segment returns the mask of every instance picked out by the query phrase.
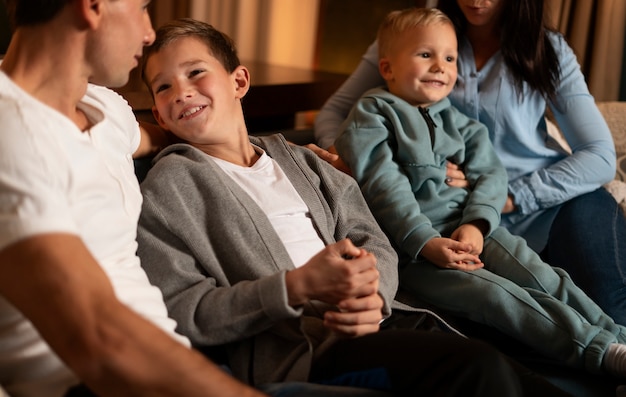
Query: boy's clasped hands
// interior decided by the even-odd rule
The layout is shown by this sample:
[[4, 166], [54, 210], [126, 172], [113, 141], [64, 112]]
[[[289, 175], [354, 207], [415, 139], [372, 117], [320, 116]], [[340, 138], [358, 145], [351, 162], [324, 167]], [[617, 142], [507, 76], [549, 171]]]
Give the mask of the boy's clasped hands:
[[471, 271], [483, 268], [484, 265], [479, 256], [482, 253], [484, 241], [483, 225], [479, 222], [470, 222], [460, 226], [452, 233], [450, 238], [438, 237], [430, 239], [423, 247], [420, 254], [425, 258], [439, 267], [449, 269]]
[[349, 239], [344, 239], [338, 242], [327, 246], [304, 265], [288, 272], [286, 276], [289, 304], [293, 306], [298, 306], [312, 300], [318, 300], [338, 307], [339, 311], [327, 311], [324, 316], [324, 325], [341, 335], [349, 337], [355, 337], [378, 331], [382, 316], [383, 301], [378, 293], [379, 279], [379, 273], [376, 267], [376, 259], [373, 254], [361, 248], [356, 247]]

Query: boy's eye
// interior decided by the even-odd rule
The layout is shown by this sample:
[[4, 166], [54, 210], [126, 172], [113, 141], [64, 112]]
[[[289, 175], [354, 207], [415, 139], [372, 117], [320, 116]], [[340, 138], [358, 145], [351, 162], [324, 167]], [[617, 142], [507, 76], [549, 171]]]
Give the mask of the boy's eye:
[[428, 53], [419, 53], [418, 56], [422, 58], [430, 58], [430, 54]]
[[170, 87], [168, 86], [170, 85], [164, 84], [157, 86], [155, 90], [153, 91], [156, 93], [158, 93]]
[[196, 70], [192, 70], [189, 74], [189, 77], [193, 77], [198, 75], [199, 74], [200, 74], [205, 71], [202, 69], [194, 69]]
[[450, 56], [446, 57], [446, 59], [447, 61], [452, 63], [456, 61], [456, 58], [452, 56]]

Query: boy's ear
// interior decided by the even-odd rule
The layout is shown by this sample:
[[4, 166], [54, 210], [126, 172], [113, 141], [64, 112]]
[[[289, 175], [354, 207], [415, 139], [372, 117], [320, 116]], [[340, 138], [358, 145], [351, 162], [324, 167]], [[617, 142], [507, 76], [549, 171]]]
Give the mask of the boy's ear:
[[379, 61], [379, 72], [381, 75], [386, 81], [391, 79], [392, 75], [391, 65], [388, 59], [386, 58], [381, 58]]
[[165, 130], [169, 130], [169, 129], [166, 125], [159, 112], [155, 105], [153, 105], [151, 110], [154, 118], [159, 126]]
[[235, 69], [231, 75], [233, 76], [235, 84], [236, 97], [240, 99], [244, 97], [247, 93], [250, 87], [250, 75], [248, 69], [241, 65]]

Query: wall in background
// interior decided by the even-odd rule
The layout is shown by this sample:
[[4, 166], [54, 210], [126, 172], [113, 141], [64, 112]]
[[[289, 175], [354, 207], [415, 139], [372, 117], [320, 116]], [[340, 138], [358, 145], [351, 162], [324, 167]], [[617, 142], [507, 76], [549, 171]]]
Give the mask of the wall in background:
[[619, 100], [622, 101], [626, 101], [626, 37], [624, 41], [624, 46], [622, 66], [621, 83]]
[[320, 4], [320, 13], [318, 29], [318, 36], [316, 52], [317, 56], [313, 66], [318, 69], [350, 74], [357, 66], [364, 52], [375, 39], [378, 27], [385, 15], [392, 10], [406, 8], [417, 5], [415, 0], [322, 0]]
[[278, 65], [310, 68], [313, 63], [316, 37], [319, 5], [319, 0], [190, 0], [190, 16], [194, 18], [208, 22], [234, 39], [237, 44], [239, 55], [242, 60], [254, 60]]

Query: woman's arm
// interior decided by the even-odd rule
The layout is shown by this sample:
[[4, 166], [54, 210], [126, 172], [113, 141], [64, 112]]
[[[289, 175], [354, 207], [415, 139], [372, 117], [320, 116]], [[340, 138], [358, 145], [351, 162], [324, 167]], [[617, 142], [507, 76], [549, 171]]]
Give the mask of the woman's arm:
[[555, 102], [549, 105], [565, 138], [572, 150], [572, 154], [549, 166], [511, 181], [509, 187], [520, 213], [527, 214], [560, 204], [572, 198], [594, 190], [614, 178], [616, 162], [613, 140], [607, 125], [590, 94], [583, 75], [573, 52], [561, 35], [555, 35], [552, 41], [561, 62], [561, 77]]
[[340, 126], [347, 116], [353, 106], [364, 92], [371, 88], [382, 85], [385, 83], [378, 70], [378, 45], [374, 41], [363, 56], [361, 61], [355, 70], [337, 91], [329, 98], [320, 111], [315, 120], [315, 138], [318, 145], [322, 148], [327, 149], [333, 145], [336, 138], [339, 134]]

